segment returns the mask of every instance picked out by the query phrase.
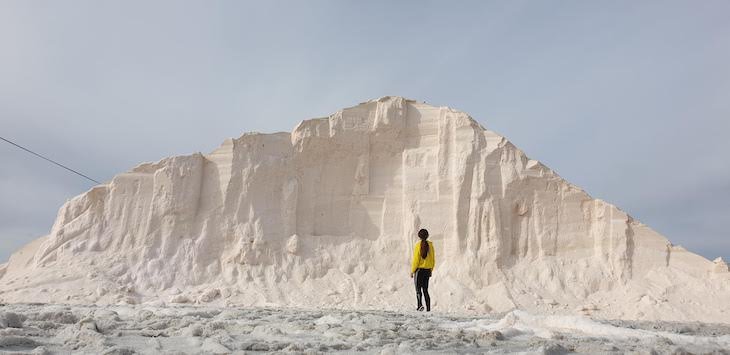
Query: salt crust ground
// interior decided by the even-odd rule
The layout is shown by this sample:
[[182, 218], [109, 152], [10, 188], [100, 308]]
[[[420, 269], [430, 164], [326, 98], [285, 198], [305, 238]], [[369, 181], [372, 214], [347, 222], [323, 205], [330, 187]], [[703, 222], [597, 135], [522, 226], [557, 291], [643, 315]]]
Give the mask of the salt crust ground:
[[221, 308], [203, 307], [95, 306], [28, 304], [0, 305], [0, 353], [51, 354], [112, 354], [269, 353], [362, 353], [366, 354], [425, 353], [519, 353], [554, 354], [575, 353], [592, 354], [601, 353], [616, 354], [695, 353], [728, 354], [730, 346], [730, 326], [698, 323], [612, 321], [596, 321], [582, 316], [538, 316], [518, 311], [485, 317], [459, 316], [437, 313], [342, 310], [312, 310], [288, 308]]

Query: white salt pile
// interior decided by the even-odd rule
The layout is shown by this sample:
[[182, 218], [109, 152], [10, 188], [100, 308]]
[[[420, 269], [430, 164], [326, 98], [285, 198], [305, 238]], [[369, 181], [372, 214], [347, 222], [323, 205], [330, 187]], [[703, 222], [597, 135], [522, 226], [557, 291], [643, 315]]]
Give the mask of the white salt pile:
[[520, 309], [536, 313], [578, 313], [600, 318], [663, 320], [689, 320], [730, 323], [730, 273], [724, 260], [711, 261], [682, 249], [609, 203], [594, 199], [536, 160], [532, 160], [503, 137], [484, 128], [463, 112], [395, 97], [385, 97], [336, 112], [329, 117], [303, 121], [291, 133], [251, 134], [228, 140], [212, 153], [175, 157], [141, 165], [69, 201], [61, 209], [50, 234], [23, 247], [0, 270], [0, 302], [28, 302], [165, 305], [173, 302], [218, 305], [412, 309], [415, 296], [409, 273], [409, 258], [418, 228], [429, 228], [438, 260], [430, 285], [435, 311], [482, 313]]

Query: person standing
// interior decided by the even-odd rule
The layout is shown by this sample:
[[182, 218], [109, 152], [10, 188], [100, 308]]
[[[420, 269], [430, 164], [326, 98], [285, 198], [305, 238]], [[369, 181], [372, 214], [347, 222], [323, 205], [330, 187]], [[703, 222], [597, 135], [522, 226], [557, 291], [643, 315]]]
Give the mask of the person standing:
[[428, 292], [428, 285], [435, 263], [435, 251], [432, 242], [427, 240], [429, 234], [426, 229], [420, 229], [417, 236], [421, 239], [414, 247], [413, 258], [411, 268], [411, 278], [414, 278], [417, 298], [417, 311], [423, 311], [422, 295], [425, 300], [426, 306], [426, 311], [430, 313], [430, 296]]

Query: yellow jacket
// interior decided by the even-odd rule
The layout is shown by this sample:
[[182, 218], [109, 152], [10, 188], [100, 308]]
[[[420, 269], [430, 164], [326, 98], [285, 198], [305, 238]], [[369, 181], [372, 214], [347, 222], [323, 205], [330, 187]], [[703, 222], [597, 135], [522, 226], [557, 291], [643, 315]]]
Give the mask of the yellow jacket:
[[421, 245], [421, 241], [419, 240], [414, 247], [414, 251], [412, 263], [411, 273], [414, 273], [418, 268], [429, 269], [433, 269], [435, 265], [435, 250], [431, 241], [427, 241], [429, 246], [429, 250], [427, 255], [425, 259], [420, 257]]

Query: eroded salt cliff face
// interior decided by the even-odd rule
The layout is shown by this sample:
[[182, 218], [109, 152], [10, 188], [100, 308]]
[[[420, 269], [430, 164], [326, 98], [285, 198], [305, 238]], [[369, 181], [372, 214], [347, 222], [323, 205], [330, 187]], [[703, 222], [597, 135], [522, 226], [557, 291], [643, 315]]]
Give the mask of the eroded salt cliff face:
[[593, 198], [536, 160], [532, 160], [503, 137], [484, 128], [463, 112], [395, 97], [385, 97], [336, 112], [329, 117], [302, 121], [292, 133], [250, 134], [227, 140], [213, 153], [174, 157], [140, 165], [64, 204], [50, 233], [16, 252], [0, 271], [0, 300], [7, 302], [29, 301], [87, 303], [191, 302], [252, 305], [321, 306], [399, 309], [412, 308], [414, 293], [408, 270], [411, 250], [419, 228], [428, 228], [436, 249], [437, 264], [431, 284], [435, 310], [485, 312], [518, 308], [541, 312], [585, 313], [599, 317], [730, 322], [730, 307], [721, 300], [730, 299], [730, 274], [724, 261], [712, 262], [671, 244], [668, 240], [609, 203]]

